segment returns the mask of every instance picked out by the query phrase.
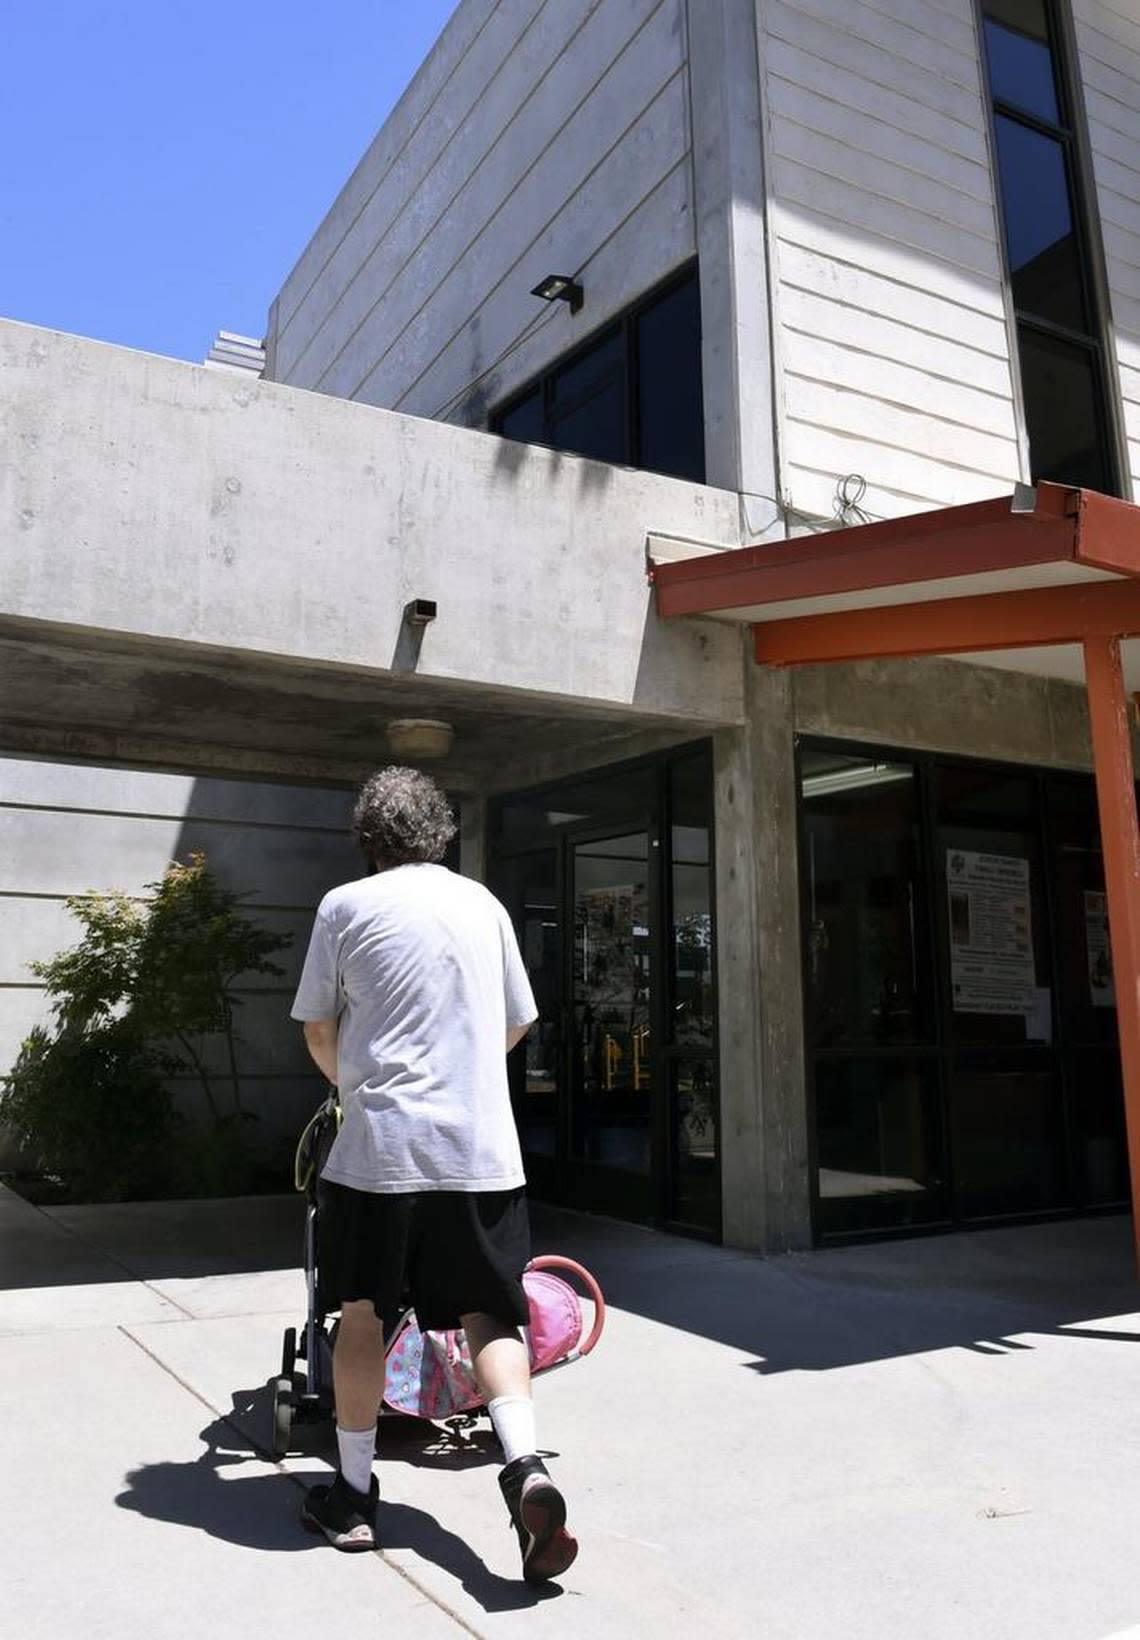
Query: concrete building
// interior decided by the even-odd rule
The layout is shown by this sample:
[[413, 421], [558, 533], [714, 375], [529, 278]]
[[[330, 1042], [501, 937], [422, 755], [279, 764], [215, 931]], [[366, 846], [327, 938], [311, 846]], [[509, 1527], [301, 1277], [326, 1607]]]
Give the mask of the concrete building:
[[[1132, 500], [1140, 453], [1140, 16], [1122, 0], [463, 0], [285, 282], [268, 317], [265, 372], [206, 370], [10, 324], [0, 329], [6, 442], [0, 634], [4, 659], [4, 1048], [43, 1010], [23, 964], [65, 938], [60, 895], [88, 887], [139, 887], [172, 852], [198, 844], [274, 918], [299, 931], [323, 888], [351, 869], [341, 830], [351, 783], [384, 757], [392, 720], [443, 719], [456, 733], [437, 769], [462, 810], [462, 868], [486, 876], [514, 912], [544, 1017], [512, 1069], [534, 1188], [551, 1197], [761, 1247], [1125, 1205], [1129, 1176], [1114, 988], [1079, 626], [1044, 648], [875, 646], [876, 613], [859, 658], [777, 669], [756, 664], [752, 627], [770, 616], [771, 568], [796, 578], [796, 615], [961, 594], [1026, 592], [1140, 570], [1136, 515], [1112, 513], [1120, 554], [1010, 555], [1008, 530], [1063, 517], [1078, 489]], [[249, 998], [247, 1077], [268, 1126], [295, 1125], [317, 1091], [274, 990]], [[957, 510], [997, 497], [984, 542], [933, 582], [920, 531], [888, 524], [920, 513], [975, 529]], [[868, 522], [896, 557], [875, 583], [837, 585], [819, 566], [870, 542]], [[707, 589], [729, 562], [761, 577], [718, 599]], [[691, 581], [687, 613], [665, 602], [679, 575]], [[417, 598], [438, 606], [426, 626], [405, 616]], [[1140, 688], [1140, 658], [1124, 643], [1129, 688]]]

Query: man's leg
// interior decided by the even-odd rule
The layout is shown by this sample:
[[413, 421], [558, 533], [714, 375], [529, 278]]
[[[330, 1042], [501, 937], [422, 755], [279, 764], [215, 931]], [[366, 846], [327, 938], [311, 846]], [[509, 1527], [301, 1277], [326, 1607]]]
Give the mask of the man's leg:
[[476, 1377], [507, 1463], [536, 1452], [535, 1425], [528, 1352], [517, 1329], [491, 1316], [480, 1313], [467, 1313], [460, 1318], [468, 1341]]
[[353, 1431], [368, 1431], [374, 1436], [385, 1383], [385, 1364], [382, 1327], [371, 1300], [353, 1300], [342, 1305], [333, 1358], [334, 1393], [338, 1428]]
[[372, 1471], [378, 1415], [384, 1387], [385, 1366], [382, 1328], [371, 1300], [343, 1302], [333, 1355], [333, 1372], [339, 1471], [332, 1485], [317, 1485], [307, 1493], [301, 1520], [312, 1529], [319, 1530], [340, 1550], [365, 1550], [375, 1547], [375, 1515], [379, 1488]]
[[577, 1542], [566, 1528], [566, 1504], [536, 1452], [535, 1427], [528, 1352], [516, 1328], [483, 1313], [466, 1313], [461, 1319], [468, 1341], [476, 1377], [504, 1453], [505, 1465], [499, 1481], [521, 1547], [524, 1578], [536, 1583], [562, 1574], [577, 1555]]

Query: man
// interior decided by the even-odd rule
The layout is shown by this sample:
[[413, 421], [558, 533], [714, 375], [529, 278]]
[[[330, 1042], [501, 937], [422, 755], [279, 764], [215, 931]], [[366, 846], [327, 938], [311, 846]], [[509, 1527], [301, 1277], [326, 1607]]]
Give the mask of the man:
[[517, 1328], [529, 1319], [521, 1275], [531, 1251], [520, 1150], [509, 1099], [505, 1057], [537, 1018], [534, 1000], [508, 915], [486, 888], [439, 865], [456, 827], [444, 795], [429, 776], [392, 766], [375, 773], [359, 791], [352, 827], [374, 874], [330, 891], [319, 906], [293, 1010], [317, 1066], [339, 1089], [344, 1121], [322, 1172], [320, 1256], [322, 1290], [341, 1313], [333, 1360], [339, 1470], [333, 1483], [307, 1492], [301, 1520], [342, 1550], [373, 1549], [379, 1486], [372, 1470], [385, 1371], [382, 1322], [408, 1293], [423, 1329], [465, 1328], [477, 1379], [505, 1458], [499, 1482], [522, 1550], [524, 1578], [536, 1582], [561, 1574], [574, 1559], [578, 1545], [565, 1527], [565, 1503], [537, 1454], [528, 1354]]

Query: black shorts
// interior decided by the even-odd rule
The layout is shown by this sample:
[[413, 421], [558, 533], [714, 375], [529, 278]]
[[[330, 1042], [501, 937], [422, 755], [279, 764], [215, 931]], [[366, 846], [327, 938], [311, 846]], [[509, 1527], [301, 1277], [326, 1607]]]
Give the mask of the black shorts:
[[525, 1190], [472, 1193], [450, 1191], [397, 1194], [364, 1192], [323, 1181], [318, 1194], [318, 1265], [320, 1306], [326, 1313], [354, 1300], [371, 1299], [378, 1316], [388, 1326], [408, 1301], [414, 1306], [421, 1329], [459, 1328], [461, 1315], [479, 1311], [511, 1325], [526, 1326], [530, 1313], [520, 1277], [530, 1257], [530, 1233]]

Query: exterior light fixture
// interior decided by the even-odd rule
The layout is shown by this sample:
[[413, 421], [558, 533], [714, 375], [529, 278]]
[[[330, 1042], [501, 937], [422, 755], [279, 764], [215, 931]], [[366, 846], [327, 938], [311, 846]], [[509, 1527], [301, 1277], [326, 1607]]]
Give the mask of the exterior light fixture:
[[387, 740], [389, 748], [396, 755], [427, 760], [446, 756], [450, 750], [454, 739], [454, 728], [450, 723], [440, 720], [411, 718], [390, 721], [387, 726]]
[[583, 287], [570, 276], [555, 274], [545, 276], [532, 290], [531, 294], [545, 301], [551, 302], [561, 300], [568, 302], [571, 313], [577, 313], [583, 305], [584, 296]]

